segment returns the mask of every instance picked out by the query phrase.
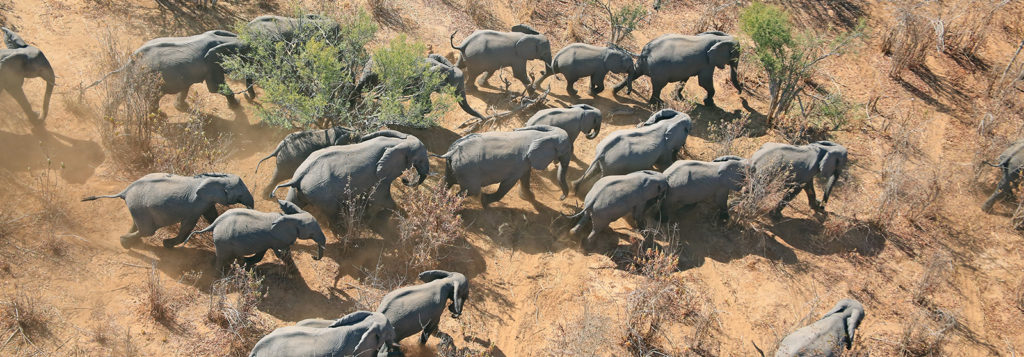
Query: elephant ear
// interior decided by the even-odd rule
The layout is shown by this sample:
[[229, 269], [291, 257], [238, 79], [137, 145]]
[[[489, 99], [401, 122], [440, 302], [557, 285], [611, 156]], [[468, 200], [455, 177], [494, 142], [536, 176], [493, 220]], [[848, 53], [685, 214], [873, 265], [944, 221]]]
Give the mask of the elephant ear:
[[443, 279], [451, 276], [451, 273], [446, 271], [440, 270], [429, 270], [423, 272], [419, 274], [418, 278], [422, 281], [426, 283], [426, 282], [430, 282], [439, 279]]
[[334, 322], [327, 327], [331, 328], [345, 326], [353, 325], [360, 322], [364, 320], [373, 314], [373, 312], [365, 311], [357, 311], [344, 316]]
[[865, 314], [862, 308], [852, 308], [853, 311], [846, 317], [845, 322], [847, 335], [846, 344], [846, 349], [851, 349], [854, 339], [855, 335], [855, 331], [858, 327]]
[[838, 168], [838, 163], [841, 159], [842, 153], [834, 150], [825, 149], [823, 148], [824, 153], [820, 156], [819, 169], [819, 174], [825, 177], [833, 175]]
[[[664, 139], [666, 143], [671, 142], [671, 139], [679, 135], [683, 135], [683, 145], [685, 145], [685, 140], [691, 128], [691, 123], [687, 116], [685, 117], [676, 124], [671, 126], [665, 131], [664, 135]], [[680, 113], [680, 115], [686, 115], [681, 113]]]
[[554, 148], [555, 142], [551, 137], [545, 137], [532, 141], [526, 154], [532, 168], [538, 170], [542, 170], [548, 167], [551, 162], [554, 161], [557, 155], [557, 149], [555, 146]]
[[377, 164], [377, 172], [378, 178], [384, 178], [397, 177], [401, 175], [403, 170], [409, 166], [407, 157], [409, 148], [407, 144], [403, 143], [391, 147], [385, 150]]
[[305, 212], [294, 203], [289, 201], [282, 200], [278, 200], [279, 206], [282, 211], [286, 214], [299, 214]]
[[512, 27], [510, 31], [517, 32], [532, 35], [539, 35], [540, 33], [527, 24], [519, 24]]
[[204, 180], [196, 189], [194, 193], [197, 199], [201, 198], [206, 199], [212, 202], [226, 205], [228, 201], [226, 189], [223, 183], [219, 180], [213, 178], [209, 178]]
[[731, 60], [734, 49], [734, 44], [729, 41], [722, 41], [713, 45], [707, 52], [709, 63], [719, 68], [724, 68]]
[[363, 351], [376, 351], [380, 346], [380, 332], [381, 328], [376, 324], [367, 327], [365, 332], [361, 337], [353, 352], [359, 355]]
[[239, 43], [233, 42], [227, 42], [214, 47], [208, 50], [204, 55], [204, 60], [209, 63], [221, 63], [224, 57], [232, 53], [236, 53], [240, 45]]
[[271, 231], [277, 232], [278, 231], [287, 231], [288, 236], [295, 237], [299, 237], [300, 233], [299, 228], [294, 219], [289, 217], [288, 215], [282, 215], [275, 219], [271, 224]]
[[448, 67], [454, 67], [454, 65], [446, 58], [445, 57], [438, 54], [430, 54], [429, 53], [428, 58], [432, 59], [437, 62]]
[[4, 34], [4, 40], [7, 48], [12, 49], [16, 49], [21, 48], [28, 47], [28, 44], [16, 33], [5, 27], [0, 28]]

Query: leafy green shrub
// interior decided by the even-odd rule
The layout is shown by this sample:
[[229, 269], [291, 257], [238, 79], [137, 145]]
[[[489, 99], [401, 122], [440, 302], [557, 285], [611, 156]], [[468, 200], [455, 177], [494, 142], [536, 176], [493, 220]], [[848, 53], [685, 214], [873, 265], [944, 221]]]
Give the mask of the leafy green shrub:
[[647, 17], [648, 13], [644, 6], [643, 2], [635, 2], [629, 3], [614, 11], [609, 4], [596, 0], [592, 1], [605, 10], [611, 27], [610, 42], [617, 45], [624, 39], [628, 37], [640, 24], [643, 19]]
[[[271, 125], [283, 127], [316, 127], [323, 128], [340, 125], [366, 130], [373, 130], [384, 124], [401, 124], [419, 126], [432, 126], [437, 116], [447, 110], [447, 106], [429, 104], [430, 92], [442, 83], [441, 74], [424, 71], [424, 45], [399, 37], [374, 53], [375, 70], [381, 80], [377, 86], [363, 89], [365, 96], [358, 92], [355, 84], [370, 56], [366, 46], [377, 32], [378, 28], [366, 12], [359, 11], [340, 19], [337, 31], [323, 29], [311, 22], [296, 30], [290, 41], [279, 41], [248, 30], [243, 24], [237, 29], [242, 39], [250, 45], [247, 52], [225, 58], [224, 66], [236, 78], [251, 78], [264, 92], [263, 102], [271, 104], [257, 108], [257, 113], [263, 121]], [[299, 12], [296, 17], [307, 16]]]

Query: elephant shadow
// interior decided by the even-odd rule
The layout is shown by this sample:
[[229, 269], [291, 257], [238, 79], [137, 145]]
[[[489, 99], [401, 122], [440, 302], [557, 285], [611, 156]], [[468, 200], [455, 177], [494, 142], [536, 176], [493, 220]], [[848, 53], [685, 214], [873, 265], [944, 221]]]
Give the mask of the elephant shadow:
[[500, 201], [487, 208], [471, 209], [464, 209], [461, 213], [463, 221], [467, 223], [465, 229], [470, 232], [476, 233], [490, 238], [496, 244], [511, 249], [517, 250], [532, 254], [558, 250], [554, 237], [559, 237], [569, 231], [567, 221], [560, 213], [537, 202], [528, 202], [539, 212], [535, 213], [528, 209], [506, 206]]
[[81, 184], [94, 175], [97, 166], [101, 164], [105, 157], [103, 150], [99, 144], [88, 140], [79, 140], [49, 131], [44, 128], [36, 126], [32, 128], [30, 134], [18, 134], [0, 131], [0, 152], [4, 153], [5, 160], [0, 160], [0, 168], [15, 172], [22, 171], [28, 171], [32, 166], [36, 168], [50, 164], [67, 183]]
[[124, 24], [131, 27], [136, 31], [151, 36], [176, 36], [199, 33], [214, 29], [230, 28], [236, 23], [266, 13], [279, 13], [279, 7], [276, 3], [265, 1], [247, 1], [228, 7], [222, 1], [220, 6], [203, 7], [196, 5], [196, 1], [188, 0], [156, 0], [156, 7], [126, 2], [97, 2], [95, 9], [118, 18], [131, 19]]
[[853, 227], [837, 234], [825, 230], [821, 222], [815, 219], [799, 218], [790, 218], [770, 226], [769, 231], [792, 247], [817, 255], [829, 255], [845, 253], [855, 253], [867, 257], [878, 255], [884, 248], [886, 244], [886, 237], [864, 224], [854, 224]]

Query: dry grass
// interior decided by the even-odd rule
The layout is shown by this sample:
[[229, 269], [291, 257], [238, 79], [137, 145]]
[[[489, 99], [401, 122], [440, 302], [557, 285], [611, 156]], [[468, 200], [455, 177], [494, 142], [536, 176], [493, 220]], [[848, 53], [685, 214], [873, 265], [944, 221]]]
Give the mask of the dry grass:
[[[360, 237], [369, 230], [369, 228], [366, 217], [366, 211], [370, 202], [367, 194], [356, 194], [351, 187], [346, 186], [345, 191], [339, 199], [342, 204], [337, 216], [331, 221], [329, 225], [332, 232], [339, 240], [342, 244], [343, 249], [347, 249], [351, 240]], [[380, 188], [376, 186], [369, 191], [372, 192]]]
[[772, 169], [757, 171], [749, 170], [746, 175], [744, 187], [739, 198], [733, 202], [730, 208], [731, 223], [745, 230], [760, 231], [757, 224], [760, 219], [774, 210], [785, 196], [790, 175], [784, 165], [777, 165]]
[[941, 25], [944, 51], [953, 56], [976, 57], [978, 51], [986, 42], [988, 36], [991, 32], [990, 28], [997, 12], [1011, 1], [1007, 0], [993, 1], [989, 0], [967, 0], [948, 5], [943, 16], [947, 20], [943, 20]]
[[173, 323], [175, 319], [176, 304], [174, 296], [163, 283], [154, 263], [151, 269], [146, 284], [146, 292], [147, 296], [146, 303], [147, 310], [150, 316], [162, 323]]
[[504, 31], [505, 29], [501, 22], [491, 10], [491, 5], [482, 0], [465, 0], [462, 8], [476, 25], [482, 29], [488, 29]]
[[699, 15], [697, 21], [693, 22], [690, 33], [695, 34], [713, 30], [723, 31], [728, 30], [727, 25], [735, 24], [737, 20], [736, 15], [740, 12], [736, 9], [740, 6], [740, 1], [734, 0], [706, 0], [698, 2], [695, 6], [698, 8]]
[[34, 296], [27, 294], [23, 291], [19, 291], [7, 296], [0, 304], [0, 330], [10, 333], [18, 332], [27, 344], [35, 346], [29, 338], [39, 335], [48, 333], [50, 321], [54, 318], [54, 309]]
[[1013, 295], [1012, 302], [1016, 308], [1024, 312], [1024, 278], [1021, 278], [1020, 282], [1013, 291]]
[[595, 311], [591, 307], [593, 301], [584, 301], [579, 305], [583, 307], [581, 312], [570, 315], [564, 320], [556, 323], [554, 330], [548, 337], [545, 354], [549, 356], [595, 356], [603, 352], [608, 352], [605, 344], [612, 335], [608, 323], [609, 317]]
[[708, 130], [710, 135], [709, 140], [715, 143], [715, 150], [714, 157], [718, 157], [726, 155], [732, 155], [736, 152], [733, 149], [733, 142], [737, 139], [748, 135], [750, 122], [750, 117], [749, 113], [737, 119], [729, 121], [724, 121], [717, 123], [710, 123]]
[[897, 351], [900, 356], [918, 357], [931, 356], [944, 356], [942, 348], [947, 341], [950, 333], [957, 325], [957, 318], [948, 311], [938, 310], [933, 312], [925, 310], [918, 310], [913, 314], [912, 318], [908, 319], [901, 330], [897, 342]]
[[263, 277], [257, 277], [255, 272], [246, 270], [238, 264], [232, 264], [230, 272], [223, 278], [214, 282], [211, 289], [210, 302], [206, 319], [221, 328], [210, 341], [220, 347], [222, 355], [244, 356], [258, 340], [270, 330], [269, 324], [255, 311], [267, 292], [263, 285]]
[[886, 33], [881, 45], [882, 53], [891, 57], [893, 63], [888, 74], [894, 78], [899, 78], [903, 71], [922, 66], [927, 54], [936, 47], [935, 31], [930, 20], [922, 12], [923, 4], [915, 0], [897, 2], [894, 14], [896, 22]]
[[44, 168], [37, 173], [32, 175], [32, 179], [30, 187], [31, 192], [35, 195], [41, 206], [39, 213], [35, 215], [35, 218], [50, 225], [59, 227], [65, 225], [69, 222], [69, 206], [67, 198], [66, 189], [61, 180], [59, 171], [64, 169], [64, 164], [60, 163], [59, 169], [48, 157]]
[[431, 188], [422, 185], [407, 190], [403, 202], [405, 213], [400, 217], [398, 227], [399, 236], [398, 245], [401, 255], [411, 271], [420, 271], [434, 268], [448, 256], [449, 251], [457, 241], [463, 240], [466, 235], [461, 217], [456, 213], [461, 209], [465, 197], [442, 185], [435, 185]]
[[931, 305], [929, 301], [937, 290], [948, 281], [950, 275], [953, 270], [953, 265], [952, 258], [948, 253], [939, 251], [932, 254], [923, 266], [924, 270], [921, 276], [912, 289], [912, 301], [916, 304], [927, 307]]

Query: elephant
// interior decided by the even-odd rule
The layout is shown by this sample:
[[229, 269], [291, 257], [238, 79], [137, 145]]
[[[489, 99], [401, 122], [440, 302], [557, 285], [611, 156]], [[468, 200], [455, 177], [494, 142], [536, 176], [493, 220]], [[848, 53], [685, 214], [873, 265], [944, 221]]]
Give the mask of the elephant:
[[620, 175], [651, 168], [665, 169], [674, 162], [679, 150], [684, 147], [692, 125], [690, 117], [686, 114], [670, 109], [663, 109], [653, 114], [635, 129], [620, 130], [612, 133], [599, 142], [596, 148], [595, 157], [581, 177], [573, 182], [574, 190], [578, 195], [581, 184], [596, 175]]
[[777, 357], [800, 356], [842, 356], [843, 348], [850, 349], [854, 340], [855, 331], [859, 326], [865, 315], [862, 304], [852, 299], [842, 299], [818, 321], [799, 329], [785, 337], [780, 343], [775, 355]]
[[669, 191], [663, 203], [663, 216], [670, 217], [684, 207], [705, 201], [712, 201], [719, 210], [721, 219], [727, 220], [729, 215], [727, 202], [730, 191], [739, 191], [744, 184], [749, 164], [746, 159], [735, 156], [722, 156], [710, 162], [691, 160], [678, 160], [662, 173], [666, 175], [669, 185]]
[[995, 191], [985, 202], [982, 207], [983, 212], [991, 212], [993, 205], [1000, 199], [1004, 197], [1013, 195], [1013, 188], [1017, 186], [1020, 180], [1020, 174], [1024, 166], [1024, 138], [1014, 143], [1004, 151], [1000, 155], [997, 159], [997, 164], [988, 164], [991, 166], [998, 167], [1002, 173], [1002, 177]]
[[459, 184], [462, 192], [467, 192], [471, 196], [480, 196], [482, 187], [496, 183], [500, 184], [496, 192], [481, 195], [481, 204], [485, 207], [505, 196], [515, 185], [517, 181], [521, 183], [521, 192], [524, 198], [532, 199], [533, 195], [530, 189], [531, 169], [542, 170], [546, 169], [552, 161], [557, 159], [559, 164], [557, 176], [563, 200], [568, 192], [566, 174], [572, 155], [572, 144], [564, 130], [553, 126], [541, 125], [516, 129], [511, 132], [492, 132], [468, 135], [455, 141], [444, 155], [437, 156], [446, 159], [445, 181], [448, 186]]
[[376, 356], [382, 346], [393, 346], [396, 342], [395, 329], [387, 317], [378, 312], [358, 311], [342, 317], [326, 327], [291, 326], [278, 328], [258, 341], [249, 355], [250, 357], [273, 356]]
[[[455, 66], [443, 56], [436, 54], [431, 54], [423, 59], [427, 71], [435, 72], [441, 74], [444, 85], [452, 86], [455, 90], [455, 95], [461, 109], [468, 114], [477, 118], [483, 119], [484, 116], [469, 106], [466, 95], [464, 76], [462, 70]], [[374, 62], [372, 58], [364, 65], [363, 70], [357, 83], [355, 93], [359, 93], [379, 84], [379, 78], [378, 74], [374, 72]], [[429, 98], [422, 98], [419, 100], [429, 101]], [[355, 98], [353, 98], [352, 105], [355, 105]], [[438, 91], [442, 88], [435, 88], [434, 91]]]
[[527, 120], [524, 126], [548, 125], [560, 128], [565, 131], [568, 135], [570, 142], [574, 143], [580, 132], [585, 133], [586, 139], [594, 139], [600, 132], [602, 121], [602, 112], [597, 108], [587, 104], [578, 104], [563, 108], [552, 108], [540, 110]]
[[[453, 318], [458, 318], [462, 313], [464, 304], [468, 297], [470, 286], [466, 277], [462, 273], [440, 270], [430, 270], [419, 273], [419, 278], [424, 284], [405, 287], [393, 291], [384, 296], [376, 312], [384, 314], [394, 326], [397, 338], [394, 340], [397, 342], [422, 331], [419, 342], [424, 345], [431, 334], [435, 333], [446, 305]], [[446, 303], [450, 300], [451, 304]]]
[[334, 146], [318, 150], [309, 156], [299, 167], [289, 181], [276, 186], [270, 196], [283, 187], [290, 187], [286, 200], [301, 206], [312, 205], [331, 222], [337, 217], [346, 203], [345, 198], [363, 197], [367, 199], [365, 211], [371, 219], [383, 211], [389, 211], [397, 208], [391, 194], [391, 183], [402, 174], [405, 169], [415, 167], [420, 178], [413, 183], [403, 177], [402, 182], [408, 186], [420, 185], [429, 173], [429, 161], [427, 151], [423, 143], [414, 136], [390, 130], [384, 130], [360, 137], [359, 143], [341, 146]]
[[455, 46], [453, 40], [456, 33], [452, 33], [450, 37], [450, 46], [454, 49], [459, 50], [461, 55], [456, 64], [458, 68], [466, 68], [467, 79], [469, 88], [477, 88], [477, 78], [484, 74], [479, 83], [485, 83], [494, 72], [505, 67], [512, 67], [513, 76], [529, 90], [533, 91], [526, 67], [528, 61], [538, 59], [543, 61], [545, 65], [545, 74], [552, 72], [551, 65], [552, 60], [550, 43], [547, 37], [524, 25], [518, 25], [512, 28], [513, 32], [503, 32], [488, 30], [477, 30], [463, 40], [460, 46]]
[[[566, 78], [566, 92], [573, 97], [577, 97], [577, 92], [574, 88], [574, 83], [581, 78], [590, 77], [590, 95], [595, 96], [605, 89], [604, 84], [605, 77], [609, 72], [630, 75], [636, 70], [634, 62], [631, 55], [621, 49], [612, 47], [602, 47], [579, 43], [573, 43], [563, 48], [556, 53], [551, 64], [551, 71], [539, 79], [535, 85], [539, 87], [543, 80], [549, 76], [560, 73]], [[631, 83], [627, 83], [630, 87], [631, 92]]]
[[158, 228], [181, 223], [177, 237], [163, 240], [163, 247], [170, 248], [182, 243], [188, 236], [201, 216], [211, 223], [215, 221], [218, 215], [215, 204], [227, 205], [241, 204], [250, 209], [254, 208], [254, 199], [242, 179], [234, 174], [204, 173], [189, 177], [165, 173], [151, 173], [135, 181], [118, 194], [86, 197], [81, 201], [91, 201], [103, 198], [120, 198], [125, 201], [133, 220], [129, 233], [120, 237], [121, 246], [128, 249], [140, 242], [141, 238], [154, 235]]
[[[332, 19], [318, 14], [308, 14], [301, 17], [295, 18], [272, 15], [264, 15], [256, 17], [245, 25], [245, 30], [250, 36], [263, 38], [273, 42], [294, 42], [301, 32], [307, 28], [311, 31], [317, 31], [326, 34], [328, 38], [337, 38], [341, 32], [340, 25]], [[246, 98], [255, 100], [256, 94], [251, 79], [247, 78]]]
[[645, 226], [644, 217], [649, 210], [658, 208], [669, 191], [669, 185], [667, 177], [660, 172], [649, 170], [644, 170], [622, 175], [610, 175], [599, 179], [585, 197], [583, 208], [577, 213], [568, 218], [578, 220], [569, 233], [577, 235], [587, 222], [592, 222], [592, 230], [583, 243], [584, 247], [593, 241], [597, 234], [608, 227], [610, 223], [631, 213], [636, 226], [642, 230]]
[[[766, 143], [750, 157], [751, 173], [759, 175], [772, 175], [775, 170], [785, 175], [785, 184], [787, 192], [771, 213], [772, 218], [779, 218], [785, 205], [797, 195], [802, 190], [806, 192], [810, 207], [816, 211], [823, 211], [834, 186], [845, 167], [848, 160], [848, 151], [844, 146], [830, 141], [820, 141], [813, 143], [799, 146], [777, 143]], [[817, 201], [814, 186], [814, 178], [819, 175], [824, 178], [828, 178], [821, 202]]]
[[[47, 58], [39, 48], [29, 45], [17, 34], [6, 27], [0, 28], [3, 33], [7, 49], [0, 49], [0, 93], [6, 90], [16, 101], [31, 122], [38, 123], [44, 122], [48, 114], [50, 100], [55, 84], [55, 74]], [[47, 83], [43, 99], [42, 114], [38, 114], [32, 110], [31, 106], [22, 88], [25, 78], [42, 78]]]
[[[209, 93], [220, 93], [226, 97], [229, 108], [239, 108], [240, 104], [227, 86], [225, 80], [225, 71], [220, 64], [224, 56], [241, 52], [245, 49], [245, 45], [236, 34], [221, 30], [213, 30], [201, 34], [185, 37], [166, 37], [150, 40], [133, 52], [132, 60], [120, 68], [108, 73], [104, 77], [85, 88], [95, 86], [111, 75], [121, 72], [130, 66], [136, 66], [159, 74], [161, 79], [161, 90], [163, 94], [178, 94], [176, 106], [180, 111], [187, 107], [186, 100], [189, 88], [196, 83], [205, 82]], [[156, 97], [150, 105], [150, 111], [157, 111], [160, 97]], [[252, 79], [246, 79], [246, 86], [252, 88]], [[221, 92], [222, 87], [230, 92]]]
[[[700, 86], [708, 92], [703, 105], [714, 106], [713, 98], [714, 94], [713, 75], [715, 67], [722, 69], [728, 64], [731, 70], [730, 75], [731, 82], [738, 92], [742, 94], [742, 86], [738, 80], [737, 71], [740, 49], [738, 41], [733, 37], [722, 32], [710, 31], [693, 36], [672, 34], [663, 35], [646, 44], [637, 59], [636, 70], [625, 79], [614, 87], [613, 93], [618, 93], [623, 87], [628, 87], [627, 94], [632, 93], [631, 82], [643, 75], [649, 76], [652, 83], [652, 91], [649, 103], [659, 103], [661, 90], [670, 82], [686, 82], [690, 77], [697, 75]], [[676, 95], [680, 98], [683, 86], [679, 85]]]
[[276, 165], [275, 170], [269, 183], [262, 193], [264, 197], [269, 197], [271, 192], [277, 183], [291, 177], [295, 171], [308, 156], [317, 150], [332, 146], [351, 144], [359, 141], [360, 137], [354, 130], [338, 126], [327, 129], [295, 132], [288, 135], [279, 143], [275, 150], [258, 162], [256, 168], [257, 173], [261, 162], [276, 156]]
[[283, 214], [262, 212], [250, 209], [236, 208], [228, 210], [207, 227], [190, 233], [185, 242], [198, 233], [213, 231], [213, 242], [216, 249], [216, 268], [223, 269], [239, 258], [244, 258], [246, 269], [261, 261], [267, 250], [273, 250], [278, 258], [290, 265], [295, 265], [290, 255], [291, 246], [299, 238], [309, 239], [317, 243], [317, 254], [313, 260], [321, 260], [326, 243], [326, 237], [316, 219], [310, 214], [302, 210], [292, 202], [279, 200], [278, 203]]

